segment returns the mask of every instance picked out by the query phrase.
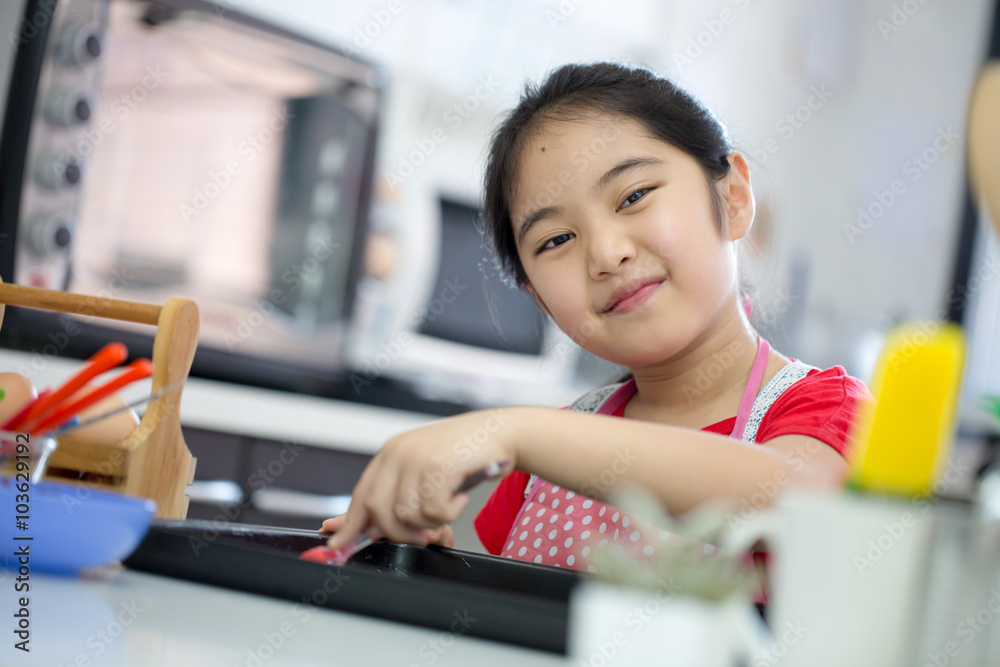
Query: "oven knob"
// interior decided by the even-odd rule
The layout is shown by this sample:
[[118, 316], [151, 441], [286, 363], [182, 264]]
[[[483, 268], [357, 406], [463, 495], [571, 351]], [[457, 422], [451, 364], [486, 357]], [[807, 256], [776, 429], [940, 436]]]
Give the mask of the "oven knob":
[[90, 118], [92, 109], [89, 96], [84, 92], [69, 90], [57, 90], [50, 94], [45, 104], [44, 115], [53, 124], [65, 127], [70, 127], [87, 122]]
[[81, 164], [72, 156], [53, 155], [49, 154], [40, 159], [34, 173], [37, 181], [47, 188], [55, 190], [74, 187], [79, 184], [82, 174]]
[[32, 220], [29, 224], [27, 232], [28, 249], [35, 255], [42, 258], [52, 256], [64, 252], [70, 244], [72, 236], [71, 226], [68, 220], [59, 216], [47, 216]]
[[85, 64], [96, 59], [101, 55], [102, 49], [101, 33], [100, 28], [96, 23], [88, 25], [82, 25], [68, 26], [60, 32], [56, 47], [55, 56], [58, 63], [77, 66]]

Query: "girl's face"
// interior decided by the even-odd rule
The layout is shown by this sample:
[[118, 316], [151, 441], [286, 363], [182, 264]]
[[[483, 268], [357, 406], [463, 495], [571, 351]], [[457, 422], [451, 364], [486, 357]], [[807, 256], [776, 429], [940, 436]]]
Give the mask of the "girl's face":
[[726, 205], [727, 230], [721, 237], [706, 175], [694, 158], [649, 133], [637, 121], [598, 116], [577, 122], [549, 121], [526, 143], [511, 211], [518, 252], [533, 293], [560, 328], [585, 349], [616, 364], [637, 368], [667, 360], [738, 316], [736, 260], [733, 241], [748, 232], [753, 216], [753, 202], [745, 160], [736, 153], [730, 159], [734, 167], [719, 186]]

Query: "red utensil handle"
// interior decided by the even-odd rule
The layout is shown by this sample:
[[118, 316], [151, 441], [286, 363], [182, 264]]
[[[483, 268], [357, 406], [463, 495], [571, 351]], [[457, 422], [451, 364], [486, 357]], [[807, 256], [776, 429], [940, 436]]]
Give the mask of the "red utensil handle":
[[17, 413], [8, 420], [1, 428], [5, 431], [13, 431], [14, 426], [20, 423], [28, 412], [36, 403], [52, 393], [52, 389], [45, 389], [38, 394], [37, 397], [30, 401]]
[[149, 377], [152, 373], [152, 363], [147, 359], [138, 359], [127, 367], [126, 371], [104, 385], [95, 388], [80, 398], [60, 408], [34, 426], [34, 432], [41, 433], [60, 426], [75, 415], [99, 401], [131, 383]]
[[127, 350], [124, 344], [115, 341], [105, 346], [91, 357], [83, 369], [44, 399], [36, 402], [20, 422], [14, 424], [13, 428], [22, 428], [27, 431], [31, 430], [46, 414], [75, 393], [91, 379], [123, 363], [127, 357]]

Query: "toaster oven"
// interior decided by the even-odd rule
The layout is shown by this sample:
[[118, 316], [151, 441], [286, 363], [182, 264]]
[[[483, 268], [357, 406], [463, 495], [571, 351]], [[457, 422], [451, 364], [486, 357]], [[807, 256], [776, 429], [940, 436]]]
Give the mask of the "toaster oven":
[[[201, 312], [201, 333], [192, 375], [317, 393], [336, 384], [344, 368], [343, 345], [351, 317], [368, 215], [383, 76], [376, 67], [332, 46], [319, 43], [221, 5], [195, 0], [31, 0], [6, 3], [11, 45], [0, 68], [8, 76], [0, 152], [0, 277], [19, 284], [153, 303], [176, 295], [196, 300]], [[7, 316], [1, 333], [7, 345], [35, 352], [40, 364], [49, 353], [84, 357], [109, 338], [124, 340], [140, 354], [152, 341], [141, 329], [115, 328], [95, 318], [15, 311]]]

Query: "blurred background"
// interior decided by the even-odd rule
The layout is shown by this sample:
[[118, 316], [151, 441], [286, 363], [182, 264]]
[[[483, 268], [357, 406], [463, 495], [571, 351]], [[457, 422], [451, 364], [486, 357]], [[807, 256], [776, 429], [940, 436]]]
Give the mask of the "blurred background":
[[[656, 0], [360, 0], [352, 2], [309, 0], [27, 0], [5, 3], [0, 19], [8, 37], [0, 55], [0, 89], [7, 93], [0, 166], [0, 272], [6, 281], [154, 303], [173, 295], [194, 297], [202, 311], [201, 340], [182, 414], [186, 440], [199, 457], [198, 479], [206, 517], [226, 503], [240, 505], [240, 520], [293, 524], [266, 512], [302, 511], [314, 498], [258, 495], [271, 487], [327, 498], [302, 525], [341, 510], [359, 471], [388, 435], [433, 417], [488, 406], [528, 403], [560, 406], [623, 371], [585, 353], [546, 321], [532, 300], [503, 280], [483, 245], [479, 215], [482, 173], [490, 134], [526, 84], [564, 63], [608, 60], [651, 68], [690, 90], [715, 112], [750, 163], [759, 212], [742, 268], [754, 299], [753, 321], [781, 352], [822, 368], [838, 364], [867, 381], [887, 330], [905, 320], [963, 322], [971, 342], [959, 430], [969, 474], [996, 454], [996, 429], [980, 405], [983, 395], [1000, 395], [1000, 279], [995, 234], [970, 197], [966, 169], [966, 115], [974, 77], [989, 55], [1000, 56], [995, 2], [898, 0]], [[112, 337], [141, 356], [152, 340], [137, 329], [9, 309], [0, 338], [20, 355], [4, 358], [21, 373], [40, 379], [53, 370], [52, 356], [84, 358]], [[306, 443], [312, 449], [265, 483], [256, 474], [278, 459], [282, 439]]]
[[[966, 200], [964, 125], [970, 89], [987, 49], [994, 7], [988, 0], [941, 3], [862, 2], [858, 0], [659, 2], [613, 2], [519, 0], [512, 2], [401, 1], [395, 14], [386, 2], [329, 3], [304, 0], [274, 3], [245, 0], [238, 8], [337, 44], [383, 66], [388, 76], [382, 129], [376, 156], [373, 226], [396, 240], [395, 269], [371, 294], [369, 340], [388, 339], [408, 314], [386, 305], [396, 299], [420, 302], [411, 276], [429, 273], [437, 260], [414, 220], [440, 196], [470, 207], [479, 202], [484, 154], [491, 129], [513, 104], [526, 80], [537, 80], [564, 62], [608, 60], [646, 66], [672, 78], [702, 99], [727, 126], [737, 147], [750, 158], [761, 211], [757, 221], [758, 261], [746, 271], [756, 287], [757, 323], [782, 351], [820, 366], [839, 364], [867, 379], [884, 331], [905, 319], [940, 319], [956, 313], [957, 293], [966, 279], [955, 271], [983, 272], [982, 287], [967, 295], [970, 305], [988, 302], [981, 319], [992, 321], [1000, 297], [985, 226], [977, 233], [977, 254], [968, 268], [958, 267]], [[970, 379], [977, 392], [999, 389], [991, 327], [978, 331]], [[501, 319], [506, 336], [518, 337], [529, 319]], [[496, 292], [505, 293], [484, 253], [482, 270]], [[444, 139], [426, 143], [440, 129]]]

